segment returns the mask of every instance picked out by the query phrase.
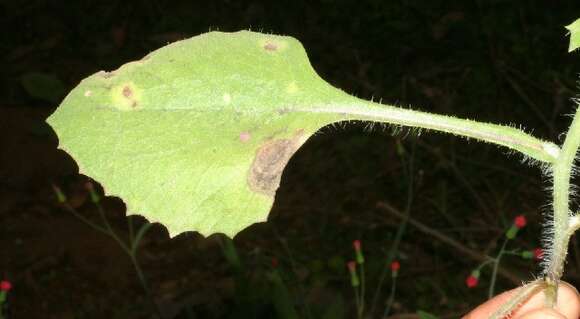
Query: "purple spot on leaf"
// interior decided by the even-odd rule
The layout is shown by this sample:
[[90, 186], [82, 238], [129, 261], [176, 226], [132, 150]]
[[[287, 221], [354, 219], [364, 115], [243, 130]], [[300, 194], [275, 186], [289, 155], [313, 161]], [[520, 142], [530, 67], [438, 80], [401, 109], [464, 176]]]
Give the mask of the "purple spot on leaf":
[[240, 141], [244, 143], [248, 142], [250, 140], [251, 136], [249, 132], [241, 132], [239, 136]]

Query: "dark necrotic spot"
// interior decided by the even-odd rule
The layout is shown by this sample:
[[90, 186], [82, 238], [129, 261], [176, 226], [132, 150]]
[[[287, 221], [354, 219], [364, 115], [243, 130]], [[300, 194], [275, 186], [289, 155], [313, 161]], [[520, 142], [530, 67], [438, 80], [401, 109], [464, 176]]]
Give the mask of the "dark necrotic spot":
[[132, 94], [132, 91], [130, 87], [129, 86], [125, 86], [122, 91], [123, 96], [127, 98], [131, 98]]
[[264, 194], [270, 196], [274, 196], [279, 186], [283, 170], [291, 157], [301, 145], [301, 133], [290, 139], [283, 139], [268, 141], [258, 149], [248, 175], [248, 182], [249, 186], [252, 191]]

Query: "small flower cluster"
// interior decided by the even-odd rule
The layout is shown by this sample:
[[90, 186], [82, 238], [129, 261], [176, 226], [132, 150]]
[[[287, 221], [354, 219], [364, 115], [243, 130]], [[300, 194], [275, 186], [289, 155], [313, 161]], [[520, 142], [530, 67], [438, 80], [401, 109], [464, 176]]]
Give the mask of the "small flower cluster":
[[[357, 269], [357, 265], [363, 265], [365, 261], [364, 256], [362, 252], [362, 246], [360, 240], [353, 240], [353, 246], [355, 253], [355, 260], [347, 262], [347, 267], [351, 276], [351, 283], [353, 287], [358, 287], [359, 283], [360, 284], [356, 269]], [[391, 262], [390, 267], [393, 278], [397, 277], [400, 266], [400, 262], [396, 260]]]
[[[348, 270], [350, 274], [351, 284], [354, 290], [358, 318], [364, 318], [365, 290], [365, 274], [364, 267], [365, 259], [362, 250], [361, 240], [353, 240], [353, 245], [355, 256], [354, 260], [348, 261], [346, 264]], [[395, 290], [395, 283], [401, 266], [399, 261], [395, 260], [390, 263], [391, 276], [393, 277], [392, 283], [391, 296], [389, 297], [389, 301], [385, 311], [385, 315], [388, 311], [393, 301]]]
[[[506, 240], [510, 240], [515, 238], [519, 230], [523, 228], [527, 225], [527, 221], [525, 215], [519, 215], [514, 218], [511, 226], [506, 232]], [[501, 250], [500, 254], [514, 254], [519, 256], [525, 259], [529, 259], [542, 260], [544, 255], [544, 251], [540, 248], [536, 248], [533, 250], [528, 250], [521, 252], [516, 253], [510, 252], [512, 253]], [[468, 288], [473, 288], [477, 286], [479, 282], [480, 270], [488, 263], [484, 263], [470, 273], [470, 275], [465, 279], [465, 283]], [[497, 260], [492, 261], [497, 263]]]
[[356, 270], [357, 266], [357, 264], [362, 266], [363, 265], [365, 261], [364, 256], [362, 252], [362, 247], [361, 242], [360, 240], [357, 240], [353, 241], [353, 246], [355, 253], [355, 260], [354, 260], [347, 262], [347, 267], [349, 271], [351, 278], [351, 285], [354, 287], [358, 287], [360, 284], [360, 280]]

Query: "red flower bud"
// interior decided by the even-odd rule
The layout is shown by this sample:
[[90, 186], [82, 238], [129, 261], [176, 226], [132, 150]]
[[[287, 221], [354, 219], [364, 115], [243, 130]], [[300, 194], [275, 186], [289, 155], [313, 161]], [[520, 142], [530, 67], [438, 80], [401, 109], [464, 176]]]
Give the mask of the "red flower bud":
[[361, 241], [359, 240], [354, 240], [353, 242], [353, 246], [356, 252], [360, 251], [361, 249]]
[[351, 284], [353, 287], [357, 287], [361, 284], [360, 283], [356, 270], [356, 262], [354, 261], [350, 261], [348, 262], [347, 263], [347, 268], [349, 269], [351, 280]]
[[519, 215], [515, 217], [514, 221], [514, 225], [519, 229], [520, 229], [526, 226], [527, 222], [527, 221], [524, 215]]
[[11, 290], [12, 288], [12, 283], [6, 280], [2, 280], [4, 281], [0, 281], [0, 291], [7, 292]]
[[471, 275], [467, 277], [465, 282], [467, 287], [469, 288], [473, 288], [477, 286], [478, 284], [478, 278], [472, 275]]
[[359, 264], [363, 264], [365, 260], [361, 249], [361, 241], [359, 240], [354, 240], [353, 242], [353, 246], [355, 251], [356, 257], [356, 262]]
[[400, 268], [400, 262], [396, 260], [392, 262], [390, 266], [392, 272], [398, 272], [398, 271]]
[[537, 248], [533, 250], [534, 258], [537, 260], [542, 260], [544, 256], [544, 252], [542, 248]]
[[277, 258], [276, 257], [272, 257], [271, 261], [271, 265], [273, 268], [277, 268], [279, 264], [279, 262]]
[[356, 269], [356, 262], [354, 261], [350, 261], [348, 262], [347, 263], [347, 268], [349, 269], [350, 273], [355, 273]]

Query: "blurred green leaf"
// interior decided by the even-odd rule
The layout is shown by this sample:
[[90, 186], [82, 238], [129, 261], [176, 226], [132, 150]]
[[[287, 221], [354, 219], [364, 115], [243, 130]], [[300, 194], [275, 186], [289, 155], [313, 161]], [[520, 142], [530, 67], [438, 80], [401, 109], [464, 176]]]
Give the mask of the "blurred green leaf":
[[434, 315], [424, 311], [420, 310], [418, 310], [417, 313], [420, 319], [438, 319], [438, 317]]
[[299, 316], [295, 309], [293, 300], [290, 293], [285, 284], [278, 271], [274, 271], [268, 276], [270, 281], [273, 285], [271, 293], [273, 303], [279, 318], [286, 319], [295, 319], [299, 318]]
[[569, 51], [567, 52], [571, 52], [576, 49], [580, 47], [580, 19], [578, 19], [566, 27], [567, 30], [568, 29], [570, 33], [570, 38]]
[[346, 260], [341, 256], [334, 256], [329, 259], [327, 263], [329, 268], [341, 274], [345, 272], [346, 266]]
[[334, 301], [326, 310], [322, 317], [322, 319], [340, 319], [345, 318], [345, 306], [344, 301], [342, 297], [337, 297]]
[[221, 244], [222, 252], [229, 265], [236, 271], [242, 271], [242, 264], [233, 241], [229, 238], [225, 236], [222, 236]]
[[21, 84], [29, 95], [34, 98], [53, 103], [59, 103], [67, 91], [64, 84], [59, 78], [52, 74], [34, 72], [30, 72], [21, 76], [20, 80]]
[[310, 270], [313, 272], [320, 272], [324, 270], [324, 263], [320, 259], [316, 259], [312, 261], [311, 261], [309, 265]]

